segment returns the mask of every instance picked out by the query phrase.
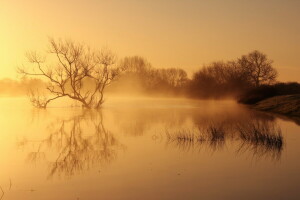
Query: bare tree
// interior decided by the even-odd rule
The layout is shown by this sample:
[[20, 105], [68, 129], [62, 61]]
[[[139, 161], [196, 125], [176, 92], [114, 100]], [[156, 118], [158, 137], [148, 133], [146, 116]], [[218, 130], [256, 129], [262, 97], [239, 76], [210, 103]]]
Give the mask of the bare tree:
[[39, 95], [35, 93], [31, 93], [31, 101], [36, 107], [46, 108], [50, 102], [59, 98], [66, 97], [77, 101], [81, 103], [84, 108], [100, 108], [104, 101], [104, 90], [117, 76], [120, 73], [121, 69], [116, 66], [116, 56], [110, 51], [106, 49], [99, 51], [92, 51], [88, 46], [71, 41], [65, 40], [55, 40], [51, 38], [49, 39], [50, 45], [49, 52], [52, 65], [47, 65], [46, 59], [35, 52], [31, 52], [27, 54], [28, 61], [33, 65], [29, 68], [19, 68], [18, 72], [26, 76], [38, 76], [47, 80], [48, 84], [47, 89], [50, 93], [52, 97], [44, 98], [39, 98]]
[[142, 76], [146, 75], [152, 68], [151, 64], [144, 58], [139, 56], [134, 56], [130, 57], [126, 57], [122, 60], [121, 65], [125, 68], [128, 73], [134, 73], [138, 74]]
[[241, 66], [246, 72], [250, 79], [256, 87], [262, 84], [269, 84], [275, 81], [277, 76], [277, 71], [272, 66], [273, 61], [268, 59], [266, 55], [256, 50], [246, 55], [242, 56], [238, 61]]
[[186, 83], [188, 79], [187, 74], [183, 69], [177, 68], [167, 68], [165, 69], [161, 69], [157, 70], [157, 76], [162, 80], [166, 81], [170, 86], [174, 87], [178, 87], [182, 86]]
[[38, 91], [40, 90], [33, 91], [35, 90], [31, 90], [29, 91], [27, 96], [28, 96], [30, 101], [34, 107], [41, 108], [46, 108], [47, 104], [52, 100], [52, 98], [48, 99], [45, 94], [42, 94]]

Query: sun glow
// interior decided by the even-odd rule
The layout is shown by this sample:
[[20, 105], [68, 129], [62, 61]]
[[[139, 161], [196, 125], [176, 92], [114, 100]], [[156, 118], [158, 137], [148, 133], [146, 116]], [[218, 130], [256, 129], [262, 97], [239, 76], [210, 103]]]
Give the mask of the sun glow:
[[300, 45], [299, 36], [300, 28], [298, 21], [299, 17], [299, 1], [290, 1], [284, 4], [276, 1], [268, 2], [260, 2], [257, 8], [257, 2], [242, 2], [238, 3], [233, 1], [226, 2], [188, 1], [176, 2], [169, 0], [163, 1], [136, 1], [132, 0], [122, 1], [115, 0], [111, 1], [74, 1], [64, 0], [42, 1], [30, 0], [26, 1], [14, 0], [0, 0], [0, 25], [1, 29], [0, 36], [0, 78], [8, 77], [15, 78], [16, 74], [15, 70], [16, 66], [23, 64], [25, 60], [24, 53], [28, 50], [40, 50], [45, 48], [48, 36], [69, 38], [93, 45], [98, 48], [104, 46], [108, 46], [115, 51], [120, 57], [138, 55], [145, 57], [156, 67], [179, 67], [184, 69], [189, 73], [193, 72], [203, 65], [216, 60], [230, 60], [256, 49], [263, 51], [274, 61], [274, 65], [281, 74], [279, 78], [284, 81], [299, 81], [300, 63], [298, 56]]

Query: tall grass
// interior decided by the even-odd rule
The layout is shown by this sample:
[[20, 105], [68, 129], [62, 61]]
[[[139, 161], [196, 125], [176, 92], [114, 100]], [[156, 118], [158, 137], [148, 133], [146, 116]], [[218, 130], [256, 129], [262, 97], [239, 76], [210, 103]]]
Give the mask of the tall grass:
[[205, 127], [198, 127], [194, 129], [186, 129], [176, 130], [172, 132], [169, 131], [171, 130], [166, 130], [166, 134], [168, 142], [169, 143], [176, 145], [179, 149], [186, 150], [191, 150], [189, 149], [196, 147], [194, 146], [200, 147], [204, 145], [208, 145], [210, 149], [217, 150], [215, 149], [220, 149], [224, 146], [225, 142], [226, 133], [225, 130], [221, 124], [216, 124], [212, 123]]
[[275, 123], [259, 121], [260, 120], [253, 120], [246, 124], [238, 124], [237, 127], [238, 136], [240, 137], [243, 142], [240, 147], [239, 152], [251, 150], [254, 155], [271, 157], [275, 159], [279, 159], [284, 146], [284, 139], [280, 127], [276, 126]]
[[272, 121], [258, 120], [251, 120], [246, 123], [237, 123], [233, 125], [228, 126], [224, 123], [209, 123], [208, 125], [191, 129], [166, 130], [167, 143], [174, 145], [181, 150], [189, 151], [190, 150], [207, 146], [214, 151], [220, 149], [224, 147], [227, 140], [233, 140], [239, 142], [239, 147], [237, 151], [239, 153], [245, 152], [249, 152], [256, 156], [260, 157], [265, 156], [274, 159], [280, 158], [284, 145], [284, 139], [282, 135], [281, 129]]

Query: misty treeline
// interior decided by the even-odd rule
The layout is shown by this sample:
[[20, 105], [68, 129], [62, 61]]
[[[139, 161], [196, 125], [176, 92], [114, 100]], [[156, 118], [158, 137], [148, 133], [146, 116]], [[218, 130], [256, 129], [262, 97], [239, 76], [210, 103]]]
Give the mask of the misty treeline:
[[118, 59], [116, 55], [108, 49], [95, 50], [86, 45], [68, 40], [57, 40], [50, 37], [48, 50], [45, 55], [35, 52], [29, 52], [26, 54], [28, 61], [27, 65], [18, 68], [18, 73], [25, 77], [36, 77], [46, 82], [45, 92], [41, 92], [32, 88], [29, 93], [29, 97], [31, 102], [35, 107], [46, 108], [50, 102], [62, 98], [68, 98], [80, 103], [82, 107], [90, 109], [91, 108], [97, 109], [101, 107], [104, 101], [104, 92], [113, 92], [122, 91], [129, 95], [133, 92], [143, 93], [144, 91], [148, 94], [156, 94], [160, 92], [176, 94], [179, 94], [185, 86], [188, 79], [185, 71], [180, 69], [155, 69], [144, 59], [137, 57]]
[[22, 96], [27, 95], [29, 91], [33, 88], [41, 90], [45, 87], [45, 82], [39, 79], [33, 78], [21, 78], [20, 80], [16, 80], [7, 78], [0, 80], [0, 96]]
[[[152, 67], [150, 63], [144, 58], [137, 56], [125, 58], [121, 64], [126, 70], [115, 84], [124, 86], [129, 81], [129, 87], [141, 87], [144, 94], [159, 95], [166, 95], [205, 99], [211, 99], [232, 98], [242, 103], [252, 104], [269, 97], [280, 95], [300, 94], [300, 84], [295, 82], [285, 83], [277, 81], [278, 72], [273, 66], [273, 61], [268, 58], [266, 54], [255, 50], [234, 60], [228, 61], [217, 61], [203, 66], [192, 74], [190, 79], [184, 69], [174, 68], [159, 69]], [[123, 91], [128, 92], [125, 88]]]
[[217, 61], [203, 66], [189, 77], [184, 69], [178, 68], [158, 68], [154, 67], [145, 58], [138, 56], [127, 57], [120, 59], [109, 49], [94, 50], [84, 44], [68, 40], [57, 40], [50, 37], [48, 50], [45, 55], [35, 52], [30, 52], [26, 54], [29, 63], [17, 69], [18, 73], [22, 75], [21, 81], [4, 80], [0, 81], [0, 88], [2, 93], [24, 94], [26, 90], [32, 104], [37, 107], [46, 108], [49, 103], [60, 98], [68, 98], [80, 103], [84, 108], [100, 108], [104, 101], [104, 92], [119, 95], [131, 95], [136, 94], [140, 95], [185, 97], [194, 98], [227, 98], [246, 99], [247, 103], [247, 96], [259, 88], [276, 84], [277, 72], [272, 66], [273, 62], [263, 53], [256, 50], [231, 61]]
[[268, 59], [266, 55], [258, 51], [254, 51], [235, 60], [225, 62], [223, 61], [213, 62], [210, 64], [204, 66], [197, 71], [193, 73], [191, 78], [189, 78], [184, 70], [179, 68], [171, 68], [161, 69], [153, 68], [150, 63], [143, 58], [137, 56], [125, 58], [121, 64], [126, 70], [119, 80], [116, 84], [126, 85], [126, 80], [132, 80], [131, 84], [132, 86], [135, 80], [135, 85], [141, 86], [146, 94], [152, 94], [177, 95], [195, 98], [229, 98], [231, 97], [238, 98], [247, 91], [260, 87], [263, 85], [270, 85], [276, 83], [277, 71], [272, 66], [272, 61]]
[[111, 86], [108, 90], [108, 92], [113, 92], [126, 94], [130, 93], [131, 94], [153, 95], [160, 96], [170, 96], [183, 95], [185, 91], [187, 84], [189, 80], [187, 74], [183, 69], [177, 68], [165, 68], [161, 69], [155, 68], [145, 59], [139, 56], [134, 56], [130, 57], [126, 57], [120, 61], [120, 66], [125, 70], [119, 77]]

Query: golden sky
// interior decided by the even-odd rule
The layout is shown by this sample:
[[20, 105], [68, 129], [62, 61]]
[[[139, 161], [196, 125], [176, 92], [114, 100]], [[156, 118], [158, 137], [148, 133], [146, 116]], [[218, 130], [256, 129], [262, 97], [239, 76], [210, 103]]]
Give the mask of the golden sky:
[[0, 0], [0, 78], [17, 78], [15, 68], [25, 62], [24, 53], [29, 50], [46, 50], [48, 37], [63, 38], [68, 38], [87, 43], [96, 48], [107, 46], [117, 53], [119, 57], [136, 55], [140, 55], [146, 58], [156, 67], [180, 67], [185, 69], [190, 73], [204, 65], [213, 61], [234, 59], [255, 49], [262, 51], [274, 60], [274, 65], [280, 73], [279, 79], [285, 81], [300, 81], [300, 1], [296, 0], [214, 0], [208, 1], [202, 0], [86, 0]]

